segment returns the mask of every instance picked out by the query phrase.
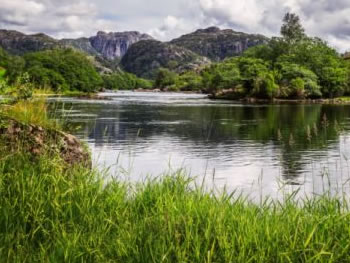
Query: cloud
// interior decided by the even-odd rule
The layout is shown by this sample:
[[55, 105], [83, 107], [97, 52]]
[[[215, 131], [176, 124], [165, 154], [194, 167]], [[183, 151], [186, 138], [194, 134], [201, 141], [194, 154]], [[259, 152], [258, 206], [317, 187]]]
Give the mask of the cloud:
[[350, 49], [350, 0], [322, 0], [318, 1], [310, 0], [174, 0], [170, 1], [158, 0], [130, 0], [126, 1], [116, 0], [1, 0], [0, 11], [0, 27], [17, 30], [29, 33], [44, 32], [56, 37], [71, 37], [88, 36], [95, 34], [97, 30], [113, 31], [136, 30], [148, 33], [161, 40], [168, 40], [193, 31], [197, 29], [212, 26], [218, 26], [222, 28], [231, 28], [238, 31], [264, 34], [269, 36], [278, 35], [283, 15], [287, 12], [295, 12], [300, 16], [307, 33], [313, 36], [318, 36], [328, 41], [341, 51]]
[[54, 0], [2, 0], [0, 7], [0, 25], [2, 28], [18, 30], [27, 33], [32, 33], [43, 32], [59, 38], [70, 37], [78, 37], [91, 35], [95, 33], [99, 30], [113, 31], [116, 26], [116, 21], [111, 21], [98, 17], [98, 10], [95, 4], [80, 0], [62, 0], [58, 1]]
[[[242, 31], [250, 33], [258, 33], [273, 36], [279, 35], [279, 32], [283, 17], [286, 12], [295, 12], [300, 16], [307, 33], [312, 36], [318, 36], [328, 41], [332, 45], [342, 51], [350, 49], [350, 42], [349, 38], [350, 34], [350, 0], [344, 0], [320, 1], [308, 0], [196, 0], [197, 4], [196, 15], [195, 17], [178, 16], [164, 19], [162, 25], [149, 32], [164, 39], [188, 32], [194, 29], [191, 25], [195, 25], [200, 27], [217, 26], [224, 28], [231, 28], [238, 31]], [[173, 26], [168, 26], [171, 21]]]

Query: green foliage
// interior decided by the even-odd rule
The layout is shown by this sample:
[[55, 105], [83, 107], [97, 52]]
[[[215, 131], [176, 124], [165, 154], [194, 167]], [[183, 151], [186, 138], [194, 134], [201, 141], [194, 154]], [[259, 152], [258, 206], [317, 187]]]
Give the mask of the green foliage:
[[267, 45], [262, 45], [253, 47], [247, 50], [241, 58], [230, 59], [210, 66], [201, 71], [203, 82], [202, 86], [208, 93], [217, 94], [231, 89], [230, 96], [234, 93], [239, 97], [249, 96], [267, 98], [272, 98], [276, 97], [285, 98], [297, 97], [302, 98], [309, 98], [330, 97], [340, 96], [349, 91], [350, 67], [336, 51], [319, 38], [311, 38], [306, 36], [298, 16], [294, 14], [289, 13], [285, 15], [281, 29], [282, 38], [272, 38]]
[[284, 40], [288, 42], [289, 44], [293, 44], [297, 42], [302, 40], [305, 36], [306, 37], [304, 28], [301, 24], [299, 16], [293, 13], [288, 13], [284, 15], [283, 24], [281, 28], [281, 35], [283, 36]]
[[176, 84], [177, 80], [177, 74], [169, 70], [164, 68], [160, 68], [157, 73], [154, 85], [154, 87], [163, 90]]
[[0, 67], [0, 80], [3, 80], [5, 76], [6, 72], [6, 70], [4, 68]]
[[300, 78], [295, 78], [297, 79], [293, 79], [290, 84], [291, 84], [293, 95], [294, 93], [296, 97], [300, 98], [304, 97], [304, 94], [305, 84], [304, 80]]
[[15, 82], [18, 77], [24, 73], [24, 66], [25, 62], [23, 58], [22, 57], [10, 55], [1, 48], [0, 49], [0, 67], [2, 67], [6, 69], [6, 73], [4, 77], [6, 77], [9, 83], [11, 83]]
[[179, 90], [184, 91], [197, 91], [201, 90], [202, 86], [202, 77], [198, 74], [192, 71], [189, 71], [179, 76], [177, 82], [176, 86], [178, 86]]
[[68, 49], [56, 49], [54, 50], [50, 50], [27, 54], [24, 56], [25, 62], [25, 69], [31, 76], [31, 80], [38, 86], [43, 88], [48, 86], [56, 91], [73, 90], [88, 92], [93, 92], [99, 89], [102, 85], [102, 80], [100, 76], [96, 71], [92, 63], [84, 54]]
[[293, 96], [295, 95], [295, 93], [291, 86], [291, 82], [297, 78], [303, 80], [304, 84], [304, 95], [307, 97], [312, 97], [314, 98], [322, 96], [321, 88], [318, 84], [318, 78], [316, 74], [312, 71], [304, 67], [297, 64], [286, 62], [280, 62], [275, 65], [280, 75], [279, 78], [280, 78], [279, 83], [284, 88], [284, 92], [287, 88], [287, 93], [283, 95], [284, 97]]
[[111, 90], [127, 90], [140, 89], [138, 88], [144, 89], [148, 89], [152, 88], [152, 84], [151, 81], [139, 78], [136, 76], [130, 73], [122, 72], [117, 72], [119, 73], [115, 73], [108, 75], [104, 75], [103, 78], [104, 84], [104, 88]]

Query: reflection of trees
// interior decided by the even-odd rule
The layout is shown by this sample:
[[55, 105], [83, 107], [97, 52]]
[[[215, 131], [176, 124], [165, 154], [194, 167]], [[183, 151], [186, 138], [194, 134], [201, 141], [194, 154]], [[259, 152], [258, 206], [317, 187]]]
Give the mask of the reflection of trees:
[[155, 106], [145, 105], [132, 105], [126, 104], [122, 106], [99, 104], [78, 104], [73, 107], [76, 107], [84, 113], [95, 114], [99, 117], [94, 120], [76, 120], [85, 130], [89, 130], [88, 136], [101, 146], [108, 143], [119, 144], [135, 140], [146, 141], [151, 137], [163, 138], [167, 136], [176, 136], [187, 142], [187, 151], [198, 155], [198, 151], [192, 151], [197, 145], [208, 150], [212, 154], [226, 156], [232, 155], [232, 146], [237, 145], [244, 146], [244, 142], [274, 145], [275, 151], [280, 153], [279, 158], [283, 167], [282, 174], [286, 176], [295, 176], [300, 169], [306, 164], [304, 158], [306, 150], [318, 150], [327, 149], [338, 137], [338, 131], [337, 122], [339, 126], [345, 119], [350, 117], [350, 112], [342, 106], [310, 105], [233, 106], [182, 106], [178, 105], [174, 106], [159, 105]]

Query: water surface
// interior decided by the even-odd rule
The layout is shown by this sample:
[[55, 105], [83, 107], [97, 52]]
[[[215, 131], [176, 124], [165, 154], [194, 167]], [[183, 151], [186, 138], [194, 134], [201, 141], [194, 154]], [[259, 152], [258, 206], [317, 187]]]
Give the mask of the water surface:
[[278, 195], [284, 188], [293, 189], [300, 188], [302, 192], [319, 194], [329, 189], [333, 192], [347, 191], [349, 187], [350, 170], [348, 159], [350, 155], [350, 106], [338, 105], [246, 105], [225, 101], [214, 101], [207, 99], [205, 95], [187, 94], [120, 92], [100, 94], [108, 98], [101, 100], [88, 100], [69, 98], [55, 98], [55, 112], [76, 128], [75, 134], [88, 143], [92, 152], [95, 165], [99, 167], [109, 167], [110, 177], [120, 176], [133, 181], [144, 180], [147, 176], [156, 177], [169, 170], [173, 171], [183, 168], [200, 182], [205, 176], [208, 185], [221, 189], [225, 187], [229, 190], [237, 189], [255, 196]]

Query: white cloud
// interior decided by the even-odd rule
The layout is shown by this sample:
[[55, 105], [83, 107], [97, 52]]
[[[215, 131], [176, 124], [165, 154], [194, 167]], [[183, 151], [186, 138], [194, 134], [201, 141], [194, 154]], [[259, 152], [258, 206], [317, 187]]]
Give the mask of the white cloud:
[[36, 32], [44, 32], [57, 37], [66, 37], [89, 36], [100, 30], [112, 31], [135, 30], [149, 33], [162, 40], [169, 40], [182, 34], [188, 33], [200, 28], [215, 26], [253, 33], [265, 34], [269, 36], [278, 35], [283, 15], [289, 11], [299, 14], [308, 34], [320, 36], [342, 51], [350, 48], [350, 0], [344, 0], [214, 0], [174, 0], [170, 1], [158, 0], [130, 0], [126, 1], [116, 0], [1, 0], [0, 9], [0, 27], [17, 30], [29, 33]]
[[116, 27], [116, 22], [98, 18], [98, 9], [95, 4], [81, 0], [62, 0], [58, 1], [54, 0], [2, 0], [0, 7], [0, 25], [2, 28], [18, 30], [27, 33], [32, 33], [43, 32], [55, 37], [61, 38], [66, 37], [75, 37], [88, 36], [94, 34], [99, 30], [113, 31]]

